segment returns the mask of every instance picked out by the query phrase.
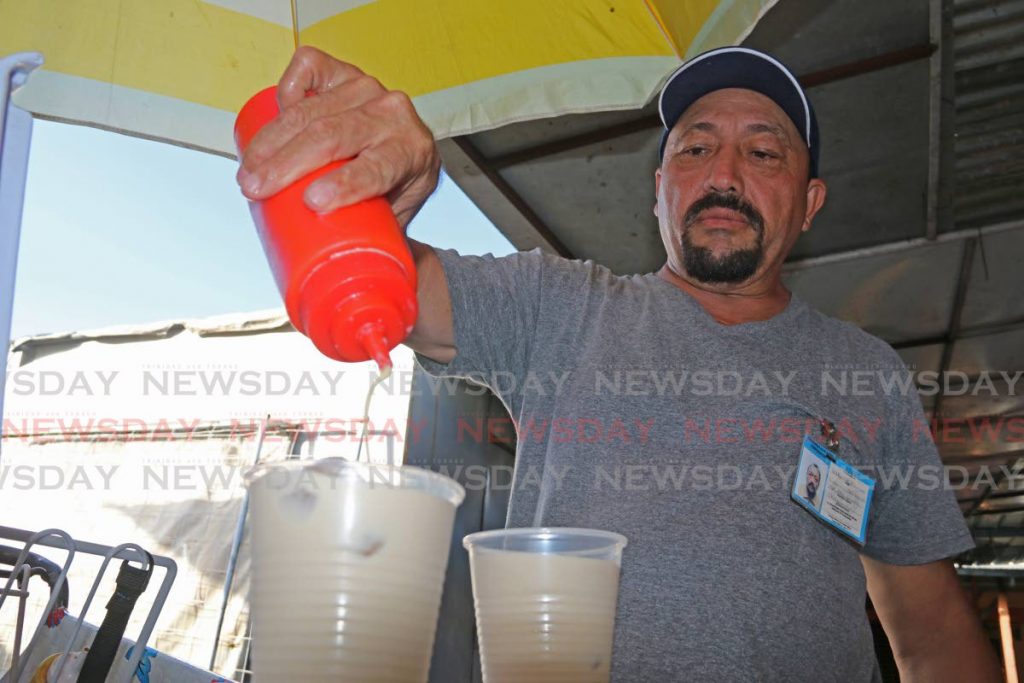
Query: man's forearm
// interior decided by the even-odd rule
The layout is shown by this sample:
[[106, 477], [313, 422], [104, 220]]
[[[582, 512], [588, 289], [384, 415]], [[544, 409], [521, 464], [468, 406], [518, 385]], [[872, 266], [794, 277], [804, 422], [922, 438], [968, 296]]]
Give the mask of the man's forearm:
[[996, 653], [984, 633], [974, 606], [963, 591], [952, 565], [949, 561], [903, 566], [884, 563], [862, 555], [869, 595], [892, 646], [894, 656], [904, 683], [938, 683], [968, 681], [983, 683], [995, 683], [1001, 680], [1001, 669]]
[[959, 628], [947, 629], [945, 633], [939, 632], [931, 642], [934, 646], [924, 650], [904, 654], [896, 653], [896, 661], [902, 683], [957, 683], [968, 681], [979, 683], [997, 683], [1003, 680], [1001, 666], [991, 645], [974, 623], [968, 623]]

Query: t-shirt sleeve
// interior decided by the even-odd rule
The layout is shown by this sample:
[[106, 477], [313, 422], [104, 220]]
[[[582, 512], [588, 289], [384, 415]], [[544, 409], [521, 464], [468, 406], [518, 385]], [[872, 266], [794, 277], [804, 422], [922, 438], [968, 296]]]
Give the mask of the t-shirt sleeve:
[[462, 377], [487, 386], [497, 393], [510, 407], [515, 405], [515, 391], [528, 371], [540, 300], [540, 286], [545, 258], [541, 251], [519, 252], [504, 257], [482, 256], [462, 256], [454, 251], [437, 249], [436, 252], [443, 267], [451, 298], [456, 355], [452, 362], [444, 365], [417, 353], [419, 364], [431, 375]]
[[909, 391], [906, 396], [897, 391], [891, 398], [889, 417], [884, 424], [886, 453], [882, 465], [875, 474], [876, 484], [872, 514], [864, 551], [866, 555], [883, 562], [899, 565], [917, 565], [949, 558], [974, 548], [975, 544], [951, 489], [946, 484], [946, 475], [916, 391]]

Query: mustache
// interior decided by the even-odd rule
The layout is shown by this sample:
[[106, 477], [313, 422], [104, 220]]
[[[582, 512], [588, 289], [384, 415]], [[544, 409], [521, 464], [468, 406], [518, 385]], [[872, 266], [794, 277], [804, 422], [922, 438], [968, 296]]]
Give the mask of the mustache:
[[722, 208], [734, 211], [741, 214], [759, 234], [763, 234], [764, 226], [764, 219], [754, 206], [734, 193], [723, 193], [711, 192], [694, 202], [684, 216], [683, 222], [685, 227], [690, 227], [698, 218], [701, 213], [712, 208]]

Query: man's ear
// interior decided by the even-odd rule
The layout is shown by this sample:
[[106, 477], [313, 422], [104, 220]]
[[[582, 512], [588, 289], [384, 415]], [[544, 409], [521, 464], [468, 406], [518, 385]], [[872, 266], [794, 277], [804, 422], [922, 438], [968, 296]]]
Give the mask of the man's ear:
[[655, 200], [654, 204], [652, 208], [652, 213], [658, 218], [658, 200], [660, 189], [661, 174], [660, 167], [655, 170]]
[[818, 178], [814, 178], [809, 181], [807, 189], [807, 197], [805, 218], [801, 230], [804, 232], [808, 231], [811, 227], [813, 219], [825, 202], [827, 194], [827, 186], [824, 181]]

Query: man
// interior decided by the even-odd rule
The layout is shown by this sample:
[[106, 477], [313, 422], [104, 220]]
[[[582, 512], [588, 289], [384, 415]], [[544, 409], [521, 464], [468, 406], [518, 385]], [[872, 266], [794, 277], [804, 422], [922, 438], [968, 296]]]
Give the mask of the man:
[[[812, 107], [792, 74], [772, 57], [736, 47], [697, 56], [672, 75], [661, 96], [662, 159], [655, 173], [656, 211], [668, 261], [656, 274], [618, 278], [599, 265], [559, 259], [536, 251], [500, 259], [463, 257], [410, 241], [419, 268], [421, 316], [409, 341], [429, 371], [487, 380], [499, 371], [518, 380], [496, 388], [520, 428], [509, 526], [579, 526], [618, 531], [631, 540], [624, 557], [612, 679], [622, 683], [704, 680], [868, 681], [879, 679], [864, 605], [866, 589], [888, 634], [905, 681], [995, 681], [999, 667], [947, 558], [973, 546], [950, 492], [923, 486], [875, 487], [863, 546], [815, 517], [790, 498], [801, 445], [820, 423], [842, 425], [838, 456], [862, 471], [939, 464], [934, 445], [910, 427], [924, 418], [916, 394], [822, 392], [821, 375], [833, 368], [903, 368], [891, 348], [853, 327], [819, 314], [789, 292], [781, 281], [782, 262], [825, 202], [826, 185], [818, 176], [818, 133]], [[386, 196], [405, 227], [437, 185], [440, 163], [436, 145], [405, 94], [390, 91], [355, 67], [308, 48], [299, 50], [278, 85], [283, 114], [252, 142], [237, 178], [248, 198], [264, 198], [330, 160], [355, 157], [349, 164], [311, 185], [304, 199], [320, 212], [375, 196]], [[824, 608], [812, 621], [800, 611], [810, 599]], [[555, 379], [538, 388], [527, 377]]]
[[821, 504], [817, 499], [818, 492], [821, 479], [821, 468], [816, 464], [811, 464], [806, 468], [802, 494], [807, 501], [813, 506], [817, 507]]

